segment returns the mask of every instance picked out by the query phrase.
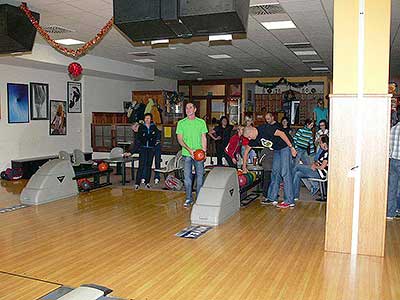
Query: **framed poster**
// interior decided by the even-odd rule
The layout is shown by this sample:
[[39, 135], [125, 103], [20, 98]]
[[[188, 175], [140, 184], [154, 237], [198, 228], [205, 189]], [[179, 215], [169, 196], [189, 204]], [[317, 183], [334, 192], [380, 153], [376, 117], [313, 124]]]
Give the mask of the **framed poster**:
[[30, 102], [31, 120], [49, 120], [49, 85], [44, 83], [30, 83]]
[[71, 113], [81, 113], [82, 111], [82, 90], [81, 83], [79, 82], [67, 82], [67, 92], [68, 108], [68, 112]]
[[54, 135], [66, 135], [67, 133], [67, 127], [66, 108], [67, 102], [65, 101], [54, 100], [50, 100], [50, 110], [49, 129], [49, 133], [51, 136]]
[[7, 83], [8, 119], [8, 123], [29, 123], [29, 110], [28, 89], [28, 84], [23, 84]]

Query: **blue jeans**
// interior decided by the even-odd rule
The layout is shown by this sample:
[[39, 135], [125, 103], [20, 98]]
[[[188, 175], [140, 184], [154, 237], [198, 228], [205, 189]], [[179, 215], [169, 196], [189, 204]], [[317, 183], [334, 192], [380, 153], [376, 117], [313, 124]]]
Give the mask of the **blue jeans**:
[[[154, 155], [155, 165], [155, 169], [161, 169], [161, 145], [160, 143], [156, 145], [154, 149], [155, 150]], [[154, 180], [155, 179], [161, 180], [160, 179], [160, 174], [159, 172], [155, 172]]]
[[289, 204], [294, 203], [293, 189], [292, 182], [292, 169], [291, 171], [292, 158], [290, 148], [286, 147], [280, 150], [274, 150], [273, 159], [271, 179], [270, 185], [268, 189], [268, 199], [273, 201], [277, 201], [278, 197], [280, 183], [282, 177], [284, 185], [284, 190], [285, 202]]
[[310, 166], [301, 165], [297, 165], [294, 170], [293, 184], [294, 194], [294, 198], [299, 198], [301, 181], [302, 178], [316, 178], [320, 179], [321, 178], [318, 172], [319, 171], [313, 171], [310, 167]]
[[189, 156], [185, 156], [184, 159], [184, 182], [186, 194], [186, 200], [188, 200], [193, 201], [192, 192], [192, 188], [193, 176], [192, 172], [193, 166], [194, 164], [196, 179], [196, 197], [198, 197], [201, 188], [203, 184], [204, 170], [204, 161], [196, 161]]
[[400, 199], [399, 194], [400, 190], [399, 185], [400, 187], [400, 160], [394, 159], [390, 159], [389, 164], [389, 171], [388, 194], [388, 199], [387, 216], [390, 217], [394, 217], [396, 214], [396, 210], [400, 208]]
[[295, 159], [295, 166], [299, 164], [300, 160], [302, 161], [304, 165], [309, 165], [310, 163], [310, 159], [307, 153], [307, 151], [306, 149], [298, 148], [297, 151], [297, 155]]
[[314, 161], [318, 161], [319, 157], [323, 150], [319, 147], [318, 147], [314, 157]]

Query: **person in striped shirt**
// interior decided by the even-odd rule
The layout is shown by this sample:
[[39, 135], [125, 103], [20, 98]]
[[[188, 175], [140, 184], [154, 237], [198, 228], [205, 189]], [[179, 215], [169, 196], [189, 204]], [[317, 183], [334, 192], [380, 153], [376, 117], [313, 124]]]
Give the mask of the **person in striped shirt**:
[[399, 212], [400, 206], [400, 199], [399, 195], [400, 189], [400, 122], [391, 128], [390, 132], [389, 155], [389, 173], [388, 192], [387, 219], [393, 219], [393, 217], [399, 218], [400, 216]]
[[[314, 125], [314, 121], [307, 119], [303, 128], [300, 128], [296, 133], [294, 137], [294, 145], [296, 150], [298, 154], [295, 161], [295, 165], [299, 165], [300, 160], [306, 165], [310, 164], [309, 154], [310, 155], [314, 153], [314, 147], [313, 134], [312, 129]], [[307, 152], [310, 148], [309, 153]]]
[[[294, 168], [293, 187], [294, 196], [294, 200], [297, 201], [300, 193], [301, 179], [306, 178], [313, 178], [324, 179], [327, 177], [328, 169], [328, 156], [329, 140], [328, 136], [324, 135], [320, 137], [319, 145], [322, 151], [317, 161], [314, 162], [311, 166], [303, 165], [298, 165]], [[318, 188], [313, 187], [311, 191], [313, 195], [318, 191]]]

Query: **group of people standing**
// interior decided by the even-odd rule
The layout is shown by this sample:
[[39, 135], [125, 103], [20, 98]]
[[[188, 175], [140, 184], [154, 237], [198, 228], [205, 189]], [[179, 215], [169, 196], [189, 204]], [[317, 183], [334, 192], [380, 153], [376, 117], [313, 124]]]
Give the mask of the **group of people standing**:
[[[247, 173], [247, 164], [253, 147], [270, 147], [273, 152], [273, 158], [271, 178], [268, 190], [264, 192], [266, 198], [262, 200], [262, 204], [274, 204], [281, 208], [295, 207], [295, 200], [299, 198], [300, 186], [301, 179], [308, 178], [326, 178], [328, 167], [328, 153], [329, 143], [327, 123], [326, 119], [321, 119], [321, 113], [317, 111], [318, 129], [314, 137], [312, 130], [315, 121], [307, 120], [304, 127], [298, 130], [294, 136], [287, 118], [282, 119], [282, 124], [275, 121], [272, 113], [267, 113], [265, 117], [266, 123], [257, 127], [253, 126], [251, 120], [247, 120], [246, 125], [234, 127], [230, 125], [226, 117], [221, 117], [219, 125], [209, 132], [204, 120], [196, 117], [196, 106], [190, 102], [186, 106], [186, 118], [178, 122], [177, 133], [178, 142], [183, 148], [182, 154], [185, 160], [184, 176], [186, 195], [185, 206], [189, 206], [193, 203], [192, 190], [192, 179], [196, 176], [198, 194], [203, 183], [204, 169], [204, 161], [196, 161], [193, 156], [193, 152], [197, 149], [207, 150], [207, 132], [216, 144], [217, 164], [222, 165], [224, 157], [230, 167], [237, 167], [238, 161], [242, 157], [242, 170]], [[278, 196], [281, 182], [283, 182], [284, 192], [284, 201], [278, 205]], [[318, 104], [318, 108], [327, 119], [327, 110], [323, 108], [323, 102]], [[311, 193], [316, 193], [317, 187], [311, 182]]]
[[[313, 178], [326, 179], [328, 168], [328, 152], [329, 142], [327, 124], [326, 120], [320, 120], [318, 130], [314, 141], [312, 129], [314, 125], [314, 121], [310, 120], [306, 120], [304, 127], [299, 129], [292, 138], [290, 127], [285, 118], [281, 125], [275, 121], [272, 113], [267, 113], [265, 117], [267, 123], [255, 128], [249, 128], [244, 132], [244, 136], [251, 140], [247, 146], [243, 160], [243, 170], [247, 172], [247, 156], [251, 148], [267, 144], [273, 149], [273, 160], [272, 165], [271, 180], [267, 191], [264, 191], [265, 198], [260, 202], [263, 204], [271, 204], [276, 205], [280, 208], [284, 208], [295, 207], [295, 202], [300, 196], [301, 179]], [[279, 191], [281, 182], [283, 182], [284, 196], [284, 201], [278, 204]], [[318, 191], [318, 186], [313, 182], [309, 182], [312, 195]], [[317, 151], [317, 155], [314, 156], [314, 146], [316, 142], [318, 146]]]

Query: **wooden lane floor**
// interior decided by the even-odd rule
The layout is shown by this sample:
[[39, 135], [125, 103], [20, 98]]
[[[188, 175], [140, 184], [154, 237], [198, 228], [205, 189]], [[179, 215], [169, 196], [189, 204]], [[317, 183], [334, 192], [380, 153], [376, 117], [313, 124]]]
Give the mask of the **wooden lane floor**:
[[324, 252], [325, 204], [313, 202], [299, 202], [294, 210], [280, 210], [273, 207], [263, 207], [257, 202], [242, 210], [222, 226], [215, 228], [196, 240], [178, 238], [173, 235], [189, 224], [190, 212], [182, 207], [184, 197], [182, 193], [141, 190], [135, 191], [130, 187], [117, 187], [95, 191], [37, 207], [31, 207], [0, 215], [0, 270], [73, 286], [85, 283], [97, 283], [114, 289], [114, 295], [137, 300], [192, 299], [220, 300], [225, 299], [286, 299], [290, 300], [299, 299], [400, 299], [400, 222], [394, 221], [388, 223], [386, 258], [359, 257], [354, 260], [350, 255]]
[[37, 299], [42, 296], [47, 294], [55, 289], [59, 288], [59, 285], [40, 281], [32, 279], [24, 278], [8, 274], [0, 273], [0, 299], [3, 300], [9, 299], [16, 300], [24, 300]]

